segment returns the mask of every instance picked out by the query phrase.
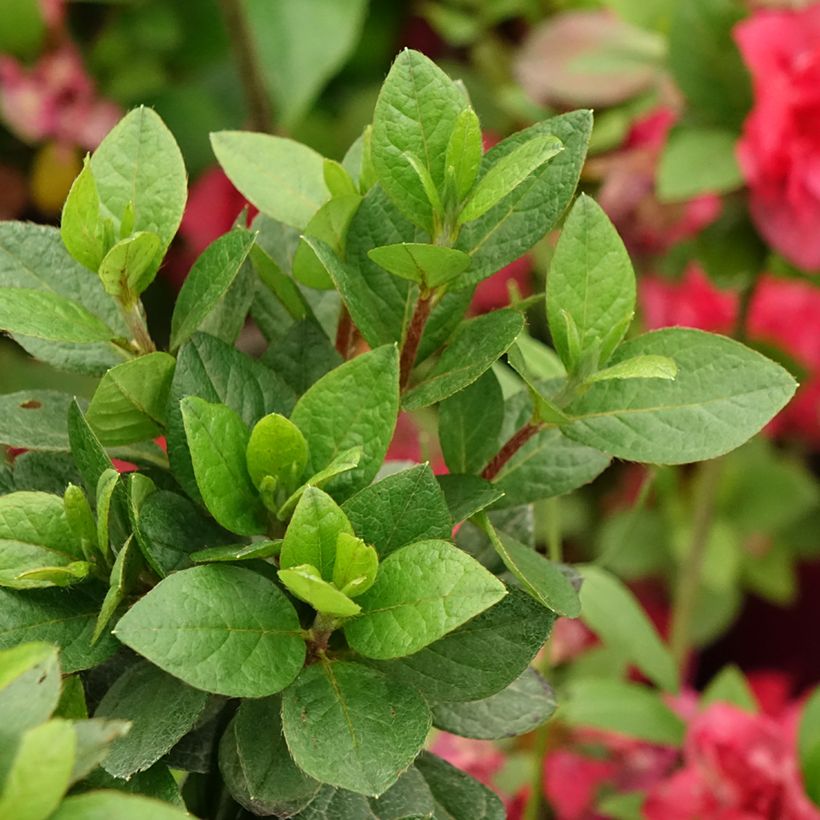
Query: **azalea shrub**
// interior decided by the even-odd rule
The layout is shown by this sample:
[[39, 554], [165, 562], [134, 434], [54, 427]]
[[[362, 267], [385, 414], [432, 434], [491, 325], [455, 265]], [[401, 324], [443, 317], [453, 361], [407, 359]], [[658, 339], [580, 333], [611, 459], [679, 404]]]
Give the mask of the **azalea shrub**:
[[[15, 0], [16, 31], [0, 29], [0, 117], [33, 156], [28, 194], [0, 195], [0, 214], [60, 223], [0, 220], [0, 361], [0, 535], [0, 818], [142, 817], [511, 820], [614, 818], [820, 818], [820, 673], [801, 630], [775, 620], [811, 595], [820, 497], [813, 454], [820, 442], [816, 195], [808, 171], [818, 152], [812, 105], [820, 6], [749, 13], [728, 0], [565, 9], [545, 17], [526, 2], [439, 0], [412, 16], [355, 0], [343, 15], [314, 0], [274, 9], [250, 2], [237, 20], [206, 8], [189, 42], [211, 49], [208, 72], [181, 48], [184, 2], [90, 10], [85, 29], [63, 3]], [[360, 64], [390, 20], [406, 50], [386, 49], [384, 69]], [[252, 56], [215, 92], [214, 67], [233, 61], [225, 33]], [[151, 76], [185, 76], [191, 99], [151, 89]], [[355, 98], [356, 71], [320, 92], [347, 59], [374, 84]], [[305, 51], [272, 47], [287, 35]]]

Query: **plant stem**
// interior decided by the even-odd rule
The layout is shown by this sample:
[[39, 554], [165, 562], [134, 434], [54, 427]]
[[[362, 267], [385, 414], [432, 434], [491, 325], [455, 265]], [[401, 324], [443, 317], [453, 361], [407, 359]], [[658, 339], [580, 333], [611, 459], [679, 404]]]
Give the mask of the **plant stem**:
[[547, 538], [548, 554], [551, 561], [559, 563], [563, 560], [563, 554], [561, 530], [561, 509], [559, 496], [548, 498], [545, 505], [547, 514]]
[[252, 130], [266, 132], [271, 130], [274, 119], [270, 97], [267, 91], [258, 57], [256, 46], [248, 22], [242, 0], [220, 0], [228, 34], [234, 51], [241, 82], [245, 93], [249, 116], [249, 125]]
[[400, 387], [402, 391], [406, 388], [416, 359], [424, 328], [432, 310], [432, 293], [422, 293], [419, 298], [414, 311], [401, 352], [400, 363]]
[[537, 423], [529, 422], [513, 435], [487, 465], [482, 473], [482, 477], [487, 480], [491, 480], [496, 477], [503, 467], [512, 457], [528, 440], [542, 429], [542, 425]]
[[336, 339], [336, 349], [343, 359], [347, 360], [350, 356], [354, 333], [354, 326], [349, 312], [345, 304], [342, 304]]
[[140, 354], [155, 352], [156, 348], [148, 330], [143, 309], [140, 301], [138, 299], [129, 306], [120, 304], [122, 315], [128, 327], [135, 345]]
[[695, 506], [691, 540], [679, 572], [674, 597], [670, 635], [670, 647], [674, 660], [680, 669], [684, 668], [690, 647], [692, 622], [697, 601], [703, 563], [714, 518], [717, 489], [723, 461], [716, 459], [700, 465], [696, 479], [694, 502]]

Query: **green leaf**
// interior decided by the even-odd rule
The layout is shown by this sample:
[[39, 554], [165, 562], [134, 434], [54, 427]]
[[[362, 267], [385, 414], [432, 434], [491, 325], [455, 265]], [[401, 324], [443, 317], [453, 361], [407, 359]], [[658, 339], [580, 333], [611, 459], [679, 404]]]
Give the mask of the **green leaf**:
[[454, 473], [478, 473], [499, 449], [499, 440], [504, 414], [504, 403], [500, 384], [492, 370], [488, 370], [472, 384], [441, 402], [438, 414], [438, 428], [441, 447], [448, 469]]
[[381, 89], [374, 112], [372, 138], [372, 160], [382, 186], [403, 213], [416, 224], [428, 229], [432, 226], [433, 218], [431, 206], [420, 179], [405, 155], [415, 157], [427, 172], [438, 191], [443, 189], [447, 146], [459, 114], [468, 106], [459, 89], [445, 73], [426, 57], [416, 51], [405, 50], [398, 55]]
[[[31, 288], [58, 295], [81, 305], [112, 329], [115, 336], [126, 336], [127, 329], [117, 306], [104, 290], [98, 278], [90, 275], [86, 269], [68, 255], [57, 228], [30, 223], [6, 221], [0, 223], [0, 287]], [[32, 355], [61, 369], [99, 375], [108, 368], [128, 359], [131, 354], [111, 342], [80, 343], [47, 341], [30, 336], [17, 335], [14, 339]]]
[[153, 280], [157, 268], [156, 261], [161, 252], [162, 243], [160, 237], [153, 233], [142, 231], [120, 241], [110, 249], [100, 263], [98, 271], [100, 279], [106, 292], [127, 304], [132, 304]]
[[23, 288], [12, 288], [0, 287], [0, 330], [14, 334], [20, 334], [50, 341], [84, 343], [107, 341], [115, 337], [115, 333], [103, 322], [79, 304], [56, 294], [46, 291]]
[[[356, 194], [335, 197], [324, 204], [311, 219], [305, 229], [305, 236], [314, 237], [328, 244], [336, 254], [343, 258], [346, 233], [349, 225], [361, 201], [361, 196]], [[294, 255], [292, 266], [293, 277], [304, 284], [317, 289], [332, 289], [334, 285], [322, 262], [308, 244], [301, 242]]]
[[[180, 224], [187, 197], [187, 180], [183, 158], [173, 136], [160, 118], [152, 109], [141, 106], [127, 114], [104, 139], [91, 158], [91, 167], [99, 196], [101, 217], [112, 220], [115, 235], [122, 235], [123, 222], [128, 221], [126, 234], [143, 231], [154, 233], [160, 237], [162, 252], [168, 247]], [[161, 253], [155, 259], [155, 266], [159, 265]]]
[[478, 117], [472, 108], [465, 108], [457, 117], [447, 145], [445, 160], [445, 178], [452, 172], [454, 192], [458, 201], [463, 200], [472, 188], [477, 176], [483, 154], [481, 131]]
[[489, 537], [493, 546], [506, 567], [520, 582], [524, 590], [540, 603], [557, 614], [572, 618], [578, 617], [581, 610], [579, 597], [571, 582], [560, 566], [524, 544], [505, 534], [496, 532], [485, 513], [480, 513], [480, 525]]
[[[615, 228], [599, 205], [590, 197], [583, 195], [578, 198], [565, 223], [549, 270], [547, 290], [547, 314], [553, 343], [567, 369], [572, 371], [590, 359], [593, 368], [606, 363], [622, 339], [631, 322], [635, 307], [635, 276], [629, 256]], [[573, 351], [567, 322], [573, 323], [578, 335], [578, 351]]]
[[458, 220], [460, 224], [471, 222], [482, 216], [502, 200], [508, 197], [538, 169], [562, 151], [563, 146], [560, 140], [553, 136], [536, 136], [518, 146], [508, 153], [501, 156], [483, 174], [459, 214]]
[[342, 532], [337, 538], [336, 555], [333, 570], [333, 584], [350, 598], [359, 596], [368, 590], [374, 583], [378, 567], [378, 554], [374, 547], [367, 545], [361, 538], [357, 538]]
[[278, 696], [259, 700], [244, 700], [225, 730], [219, 745], [219, 768], [226, 785], [234, 799], [247, 810], [258, 815], [279, 815], [290, 816], [304, 808], [318, 792], [320, 784], [297, 767], [290, 756], [282, 729], [281, 700]]
[[427, 406], [443, 400], [476, 381], [511, 345], [524, 327], [524, 318], [517, 311], [508, 308], [495, 311], [468, 321], [461, 325], [453, 336], [441, 357], [421, 382], [408, 391], [403, 398], [403, 409], [412, 410]]
[[96, 642], [104, 632], [125, 597], [134, 587], [143, 568], [143, 563], [138, 544], [133, 537], [129, 537], [116, 556], [109, 578], [109, 588], [103, 601], [96, 623], [92, 639], [92, 643]]
[[656, 187], [658, 197], [663, 203], [687, 200], [705, 193], [726, 193], [742, 186], [744, 181], [735, 153], [737, 134], [732, 130], [716, 128], [690, 127], [672, 130], [660, 158]]
[[660, 687], [669, 691], [677, 691], [679, 684], [678, 673], [672, 656], [631, 591], [615, 576], [595, 566], [587, 565], [582, 568], [583, 583], [580, 591], [581, 605], [581, 618], [593, 632], [597, 634], [605, 646], [618, 652], [627, 661], [634, 664], [651, 680]]
[[561, 703], [561, 719], [572, 726], [602, 729], [660, 745], [681, 746], [686, 728], [684, 721], [664, 703], [659, 693], [642, 685], [614, 680], [588, 678], [576, 680], [570, 685], [566, 700]]
[[661, 355], [674, 358], [679, 368], [675, 381], [637, 379], [607, 381], [592, 385], [585, 394], [567, 407], [567, 414], [574, 418], [562, 430], [572, 438], [621, 458], [646, 462], [675, 464], [713, 458], [737, 447], [756, 433], [784, 406], [795, 390], [794, 380], [783, 368], [734, 340], [696, 330], [671, 328], [643, 335], [624, 344], [613, 359], [613, 365], [637, 355]]
[[556, 709], [555, 693], [546, 681], [533, 668], [528, 668], [524, 673], [503, 690], [482, 700], [466, 702], [437, 704], [433, 708], [433, 722], [436, 727], [460, 736], [481, 739], [496, 739], [521, 735], [533, 730], [551, 717]]
[[81, 171], [72, 184], [62, 210], [60, 225], [60, 235], [66, 248], [73, 258], [96, 274], [106, 253], [103, 229], [100, 219], [100, 202], [88, 155], [86, 156]]
[[382, 558], [402, 547], [415, 542], [431, 539], [449, 539], [452, 529], [452, 522], [442, 493], [428, 464], [421, 464], [382, 479], [358, 492], [343, 504], [342, 509], [349, 519], [354, 531], [367, 543], [374, 545]]
[[596, 372], [586, 378], [586, 383], [591, 383], [613, 379], [656, 378], [674, 380], [677, 374], [677, 366], [673, 359], [664, 356], [647, 355], [638, 356], [622, 361], [615, 365]]
[[[124, 643], [165, 671], [197, 688], [231, 697], [263, 697], [281, 690], [295, 679], [304, 662], [305, 649], [296, 612], [283, 594], [274, 584], [254, 572], [233, 566], [205, 565], [177, 572], [162, 581], [134, 605], [118, 623], [115, 634]], [[180, 631], [190, 635], [183, 643], [179, 639]]]
[[[149, 802], [149, 810], [158, 803], [162, 807], [168, 807], [169, 802], [172, 806], [181, 808], [185, 807], [179, 788], [168, 766], [158, 763], [147, 770], [135, 775], [128, 781], [117, 779], [107, 774], [102, 768], [98, 767], [87, 777], [84, 785], [91, 789], [104, 789], [119, 793], [127, 795], [138, 795], [155, 799]], [[144, 808], [146, 803], [141, 803], [139, 807]], [[83, 811], [78, 808], [81, 817]], [[111, 791], [106, 791], [107, 796]], [[128, 803], [129, 809], [132, 804]]]
[[563, 214], [572, 199], [584, 161], [592, 125], [592, 113], [587, 110], [580, 110], [545, 120], [511, 136], [492, 148], [484, 157], [479, 179], [494, 165], [517, 148], [536, 137], [555, 136], [564, 146], [564, 150], [550, 162], [543, 165], [524, 182], [478, 219], [463, 226], [456, 247], [472, 256], [472, 265], [460, 284], [467, 286], [478, 282], [519, 258], [546, 234]]
[[110, 721], [98, 719], [83, 719], [74, 721], [73, 726], [76, 738], [76, 752], [71, 777], [72, 784], [84, 779], [93, 771], [98, 769], [99, 765], [106, 756], [111, 743], [127, 734], [131, 725], [125, 721]]
[[21, 738], [5, 776], [0, 795], [0, 816], [22, 820], [44, 820], [51, 817], [69, 786], [75, 752], [75, 734], [70, 721], [53, 720], [28, 730]]
[[429, 752], [423, 751], [415, 761], [415, 767], [423, 776], [437, 803], [437, 812], [435, 816], [455, 820], [506, 820], [506, 810], [500, 799], [488, 788], [469, 775]]
[[210, 244], [195, 262], [178, 295], [171, 322], [171, 348], [176, 349], [191, 337], [202, 324], [235, 280], [254, 243], [254, 234], [242, 228], [235, 228]]
[[225, 404], [240, 414], [245, 424], [251, 427], [263, 416], [271, 412], [289, 414], [296, 400], [293, 391], [270, 369], [230, 345], [204, 333], [197, 333], [179, 351], [168, 403], [167, 418], [168, 455], [174, 475], [191, 498], [198, 500], [200, 496], [188, 450], [180, 406], [180, 399], [193, 395], [210, 402]]
[[0, 396], [0, 442], [10, 446], [28, 449], [59, 450], [69, 450], [69, 444], [66, 420], [69, 406], [72, 400], [70, 395], [51, 390], [25, 390]]
[[71, 529], [66, 518], [62, 499], [58, 496], [42, 492], [21, 491], [0, 496], [0, 539], [8, 539], [42, 547], [76, 557], [82, 557], [78, 542]]
[[523, 673], [549, 635], [555, 616], [521, 590], [512, 589], [501, 601], [431, 645], [408, 657], [379, 663], [378, 668], [420, 691], [430, 702], [480, 700], [500, 691]]
[[534, 408], [533, 419], [551, 425], [563, 423], [567, 418], [552, 399], [545, 395], [527, 364], [524, 356], [517, 342], [507, 352], [508, 363], [524, 382], [529, 393]]
[[127, 735], [114, 742], [102, 765], [105, 770], [116, 777], [127, 779], [137, 772], [144, 771], [166, 754], [194, 725], [204, 709], [209, 696], [206, 692], [194, 689], [146, 662], [131, 665], [104, 694], [94, 716], [129, 721], [132, 725]]
[[447, 474], [436, 477], [444, 495], [451, 517], [456, 524], [469, 518], [503, 498], [504, 493], [490, 482], [473, 475]]
[[110, 554], [110, 543], [111, 539], [110, 524], [110, 514], [113, 495], [119, 481], [119, 474], [113, 467], [109, 467], [101, 474], [97, 483], [96, 492], [97, 532], [97, 543], [102, 554], [107, 558]]
[[565, 436], [558, 430], [546, 428], [540, 431], [516, 452], [494, 479], [494, 485], [506, 495], [497, 503], [496, 507], [513, 507], [566, 493], [589, 483], [604, 471], [609, 464], [610, 458], [599, 450], [578, 444]]
[[337, 540], [340, 533], [354, 534], [347, 516], [331, 497], [318, 488], [308, 486], [302, 495], [296, 507], [285, 535], [280, 556], [280, 566], [284, 569], [288, 569], [306, 564], [316, 568], [322, 578], [328, 581], [332, 580]]
[[319, 781], [360, 793], [376, 796], [387, 790], [418, 754], [430, 727], [430, 711], [421, 696], [377, 671], [354, 663], [322, 661], [306, 668], [294, 684], [283, 695], [282, 718], [285, 737], [294, 760], [301, 769]]
[[258, 421], [251, 432], [247, 447], [247, 468], [254, 485], [259, 489], [264, 477], [271, 477], [288, 492], [293, 489], [304, 472], [308, 459], [308, 447], [304, 437], [298, 428], [281, 414], [269, 414]]
[[401, 243], [374, 248], [367, 253], [370, 259], [392, 274], [424, 286], [426, 288], [436, 288], [448, 283], [466, 270], [470, 264], [470, 257], [463, 252], [452, 248], [422, 243]]
[[102, 442], [108, 445], [126, 444], [154, 437], [163, 431], [166, 407], [176, 360], [165, 352], [153, 352], [117, 366], [108, 371], [99, 384], [89, 405], [86, 416], [87, 420]]
[[700, 708], [705, 708], [715, 703], [723, 703], [730, 704], [750, 713], [758, 713], [758, 703], [742, 671], [733, 664], [725, 665], [712, 679], [703, 691], [700, 700]]
[[74, 538], [80, 546], [80, 551], [88, 560], [92, 560], [98, 547], [97, 523], [94, 518], [89, 502], [84, 492], [79, 486], [69, 483], [65, 490], [63, 501], [65, 519]]
[[263, 533], [266, 527], [265, 511], [248, 474], [245, 457], [249, 434], [240, 416], [228, 406], [208, 403], [200, 398], [191, 396], [181, 402], [183, 421], [197, 483], [205, 504], [218, 523], [232, 532], [244, 535]]
[[61, 673], [56, 647], [46, 643], [34, 642], [22, 644], [0, 651], [0, 738], [3, 744], [14, 744], [17, 735], [48, 720], [57, 706], [61, 689]]
[[800, 721], [798, 732], [798, 758], [807, 795], [816, 805], [820, 805], [820, 759], [820, 688], [815, 688], [805, 703]]
[[114, 469], [111, 461], [96, 435], [89, 425], [76, 399], [69, 404], [68, 411], [68, 429], [72, 455], [76, 465], [89, 492], [96, 493], [98, 489], [98, 483], [105, 472]]
[[362, 795], [342, 789], [338, 789], [325, 785], [307, 807], [296, 816], [299, 820], [380, 820], [370, 809], [368, 798]]
[[279, 570], [277, 574], [284, 586], [296, 597], [312, 606], [317, 612], [342, 618], [351, 617], [359, 613], [361, 608], [335, 586], [322, 578], [318, 570], [309, 564], [303, 564], [287, 569]]
[[357, 467], [361, 459], [362, 453], [362, 447], [354, 447], [337, 454], [331, 462], [323, 469], [308, 478], [282, 505], [277, 512], [277, 516], [282, 520], [290, 514], [307, 488], [311, 486], [318, 488], [322, 488], [333, 478]]
[[190, 820], [190, 816], [184, 809], [172, 806], [165, 802], [137, 795], [124, 794], [115, 791], [101, 790], [70, 797], [63, 802], [54, 814], [48, 820], [110, 820], [115, 817], [119, 820], [144, 820], [149, 817], [153, 820]]
[[263, 0], [251, 0], [247, 6], [249, 24], [266, 84], [276, 103], [277, 119], [288, 130], [306, 114], [322, 89], [348, 59], [357, 44], [366, 15], [367, 3], [363, 0], [352, 0], [341, 7], [332, 0], [285, 0], [273, 6]]
[[[343, 499], [370, 483], [381, 466], [392, 436], [398, 411], [398, 353], [395, 346], [385, 345], [343, 364], [320, 379], [298, 400], [290, 419], [302, 432], [308, 443], [310, 453], [307, 474], [316, 473], [331, 462], [339, 452], [361, 445], [363, 452], [358, 467], [339, 476], [327, 484], [328, 493]], [[334, 407], [333, 413], [326, 412], [328, 407]]]
[[260, 558], [265, 559], [277, 556], [281, 550], [282, 539], [270, 540], [255, 541], [248, 545], [244, 544], [237, 544], [208, 548], [191, 553], [190, 558], [193, 563], [207, 563], [211, 562], [252, 560]]
[[69, 586], [79, 582], [85, 580], [93, 569], [94, 565], [85, 561], [72, 561], [63, 565], [59, 559], [49, 564], [43, 565], [37, 560], [38, 565], [25, 568], [16, 576], [16, 580], [4, 585], [21, 589], [27, 588], [56, 586], [61, 587]]
[[54, 589], [30, 590], [23, 592], [0, 589], [0, 648], [12, 647], [27, 641], [45, 641], [61, 647], [60, 663], [64, 673], [68, 674], [100, 664], [116, 650], [116, 642], [108, 636], [95, 645], [91, 646], [91, 638], [100, 605], [100, 597], [82, 586], [68, 591]]
[[238, 339], [245, 325], [250, 311], [258, 295], [259, 287], [257, 274], [250, 260], [250, 254], [248, 259], [242, 264], [235, 278], [210, 312], [200, 325], [200, 330], [233, 345]]
[[350, 195], [358, 195], [359, 191], [357, 186], [347, 169], [343, 164], [331, 159], [325, 159], [323, 166], [323, 174], [325, 182], [332, 197], [340, 197]]
[[507, 594], [504, 585], [467, 554], [445, 541], [429, 540], [408, 545], [392, 553], [381, 563], [375, 584], [357, 600], [363, 611], [362, 615], [347, 625], [344, 630], [350, 646], [364, 656], [379, 659], [389, 659], [409, 655], [429, 645], [499, 601]]
[[27, 60], [32, 60], [40, 54], [43, 46], [43, 42], [47, 34], [47, 28], [43, 9], [36, 0], [11, 0], [4, 8], [5, 25], [0, 33], [0, 51]]
[[422, 776], [414, 767], [409, 767], [387, 791], [378, 798], [371, 798], [369, 802], [371, 809], [379, 820], [423, 820], [434, 817], [435, 807], [435, 802], [426, 782]]
[[330, 197], [323, 176], [323, 158], [309, 147], [285, 138], [257, 133], [234, 131], [222, 131], [211, 134], [211, 144], [216, 157], [229, 179], [243, 195], [264, 214], [271, 218], [300, 229], [305, 227], [318, 209]]

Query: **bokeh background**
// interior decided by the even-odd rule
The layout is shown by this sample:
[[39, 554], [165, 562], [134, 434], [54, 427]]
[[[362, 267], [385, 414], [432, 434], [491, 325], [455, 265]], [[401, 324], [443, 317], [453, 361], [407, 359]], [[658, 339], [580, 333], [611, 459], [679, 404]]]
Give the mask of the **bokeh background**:
[[[581, 187], [598, 199], [622, 234], [639, 274], [640, 322], [645, 329], [682, 324], [733, 335], [786, 365], [802, 383], [795, 400], [758, 438], [723, 461], [713, 505], [713, 518], [694, 620], [697, 649], [688, 663], [688, 687], [676, 708], [692, 717], [686, 754], [604, 732], [562, 727], [559, 717], [548, 735], [495, 744], [438, 736], [436, 749], [506, 795], [511, 816], [537, 817], [531, 790], [544, 789], [554, 817], [818, 817], [788, 774], [773, 780], [750, 763], [751, 750], [764, 750], [770, 761], [794, 758], [794, 728], [802, 700], [820, 680], [820, 129], [820, 3], [721, 0], [183, 0], [1, 0], [0, 5], [0, 217], [57, 224], [61, 205], [84, 157], [127, 109], [144, 103], [158, 110], [182, 148], [191, 181], [188, 208], [167, 263], [145, 297], [155, 339], [165, 339], [174, 295], [196, 255], [231, 225], [246, 204], [217, 167], [208, 139], [209, 131], [246, 128], [291, 136], [338, 160], [370, 120], [376, 95], [394, 55], [404, 46], [421, 50], [465, 84], [481, 120], [486, 146], [553, 113], [586, 106], [595, 109], [595, 126]], [[590, 488], [533, 510], [534, 539], [543, 542], [557, 519], [571, 560], [597, 559], [629, 583], [662, 633], [669, 627], [671, 594], [695, 515], [696, 485], [692, 470], [617, 465]], [[625, 675], [624, 663], [580, 622], [560, 621], [545, 659], [556, 681]], [[479, 313], [542, 290], [554, 242], [549, 236], [527, 255], [479, 286], [471, 310]], [[0, 341], [0, 394], [32, 387], [56, 387], [89, 396], [95, 379], [55, 372], [4, 339]], [[754, 693], [754, 719], [716, 713], [706, 722], [695, 719], [698, 693], [729, 668]], [[423, 414], [401, 419], [391, 457], [444, 463], [432, 447], [435, 420]], [[693, 772], [693, 759], [710, 760], [739, 814], [711, 815]], [[547, 341], [543, 310], [529, 314], [532, 335]], [[240, 344], [261, 353], [263, 338], [250, 324]], [[703, 814], [672, 813], [684, 803]], [[244, 26], [235, 26], [235, 9], [242, 9]]]

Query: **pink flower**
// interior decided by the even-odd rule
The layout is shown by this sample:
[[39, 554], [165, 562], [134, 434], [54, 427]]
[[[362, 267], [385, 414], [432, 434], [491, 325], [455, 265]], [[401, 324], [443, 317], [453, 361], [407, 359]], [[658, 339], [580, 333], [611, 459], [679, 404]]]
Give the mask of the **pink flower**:
[[648, 820], [694, 820], [707, 817], [725, 820], [820, 820], [820, 812], [810, 804], [803, 791], [792, 742], [779, 724], [766, 716], [750, 714], [733, 706], [717, 703], [705, 710], [691, 722], [685, 742], [683, 768], [651, 790], [644, 806], [644, 813]]
[[793, 263], [807, 270], [820, 270], [820, 4], [814, 4], [798, 11], [760, 11], [736, 27], [735, 37], [753, 78], [755, 104], [744, 125], [743, 135], [738, 147], [738, 157], [750, 190], [750, 210], [757, 227], [769, 243]]
[[452, 765], [466, 772], [486, 785], [492, 787], [492, 778], [502, 767], [504, 763], [504, 756], [492, 741], [476, 740], [461, 737], [444, 732], [437, 732], [430, 751], [441, 757]]
[[514, 283], [520, 293], [524, 296], [530, 295], [532, 288], [531, 278], [532, 264], [529, 256], [523, 256], [489, 277], [481, 281], [476, 288], [471, 304], [471, 312], [476, 313], [484, 313], [509, 304], [509, 283]]

